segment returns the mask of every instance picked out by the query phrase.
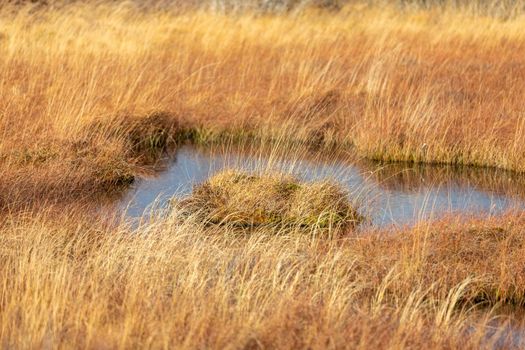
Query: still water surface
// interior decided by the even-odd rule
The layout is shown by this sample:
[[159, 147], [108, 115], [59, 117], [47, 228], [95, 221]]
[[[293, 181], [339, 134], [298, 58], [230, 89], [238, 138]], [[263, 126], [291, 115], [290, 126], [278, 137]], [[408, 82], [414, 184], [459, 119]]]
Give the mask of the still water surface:
[[460, 169], [440, 166], [416, 166], [408, 164], [398, 164], [382, 165], [378, 163], [360, 161], [351, 156], [332, 155], [327, 159], [320, 156], [309, 155], [281, 157], [271, 152], [250, 152], [231, 149], [225, 150], [199, 149], [191, 146], [183, 146], [177, 152], [167, 168], [156, 176], [140, 179], [121, 200], [119, 205], [129, 217], [139, 217], [153, 208], [165, 207], [172, 196], [182, 197], [189, 195], [195, 185], [201, 183], [218, 171], [231, 168], [249, 172], [256, 172], [262, 169], [290, 173], [305, 181], [327, 179], [338, 182], [349, 191], [351, 199], [359, 203], [362, 212], [370, 219], [369, 224], [377, 226], [412, 224], [423, 219], [436, 219], [447, 214], [462, 214], [482, 216], [496, 215], [512, 209], [524, 208], [525, 188], [525, 181], [518, 177], [502, 171], [486, 169], [482, 170], [469, 168]]

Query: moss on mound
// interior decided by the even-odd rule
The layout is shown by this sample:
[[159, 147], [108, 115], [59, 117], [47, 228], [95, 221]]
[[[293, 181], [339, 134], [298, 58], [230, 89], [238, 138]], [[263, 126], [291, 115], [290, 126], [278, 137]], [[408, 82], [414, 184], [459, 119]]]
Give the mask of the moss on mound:
[[335, 228], [339, 229], [353, 227], [363, 219], [349, 200], [347, 193], [337, 185], [327, 182], [302, 183], [290, 176], [276, 174], [260, 176], [231, 171], [225, 171], [214, 176], [195, 188], [191, 196], [179, 202], [178, 205], [184, 213], [195, 215], [202, 219], [215, 224], [229, 224], [245, 227], [264, 225], [274, 225], [297, 226], [305, 228]]

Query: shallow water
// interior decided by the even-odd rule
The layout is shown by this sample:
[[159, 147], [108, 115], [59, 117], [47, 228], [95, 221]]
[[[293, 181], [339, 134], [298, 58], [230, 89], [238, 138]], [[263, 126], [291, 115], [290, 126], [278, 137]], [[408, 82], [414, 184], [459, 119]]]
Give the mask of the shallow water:
[[525, 349], [525, 316], [523, 311], [520, 307], [510, 306], [499, 307], [493, 310], [483, 309], [477, 310], [478, 314], [478, 322], [473, 322], [467, 329], [467, 334], [472, 334], [480, 331], [483, 336], [481, 344], [483, 348], [494, 349]]
[[172, 196], [182, 197], [190, 194], [194, 185], [199, 184], [218, 171], [230, 168], [253, 172], [263, 169], [288, 172], [305, 181], [324, 179], [330, 179], [339, 183], [349, 191], [351, 199], [357, 202], [363, 214], [370, 218], [369, 224], [377, 226], [413, 224], [419, 220], [435, 219], [450, 214], [464, 214], [478, 216], [496, 215], [509, 210], [524, 207], [525, 184], [521, 184], [521, 179], [501, 171], [487, 169], [482, 170], [432, 166], [416, 166], [404, 164], [381, 165], [377, 163], [360, 161], [351, 156], [332, 155], [328, 160], [321, 157], [304, 153], [302, 157], [295, 156], [282, 158], [271, 152], [250, 152], [234, 150], [222, 151], [183, 146], [177, 152], [166, 170], [155, 176], [139, 180], [133, 187], [119, 202], [119, 207], [124, 210], [129, 217], [139, 217], [153, 208], [165, 207]]

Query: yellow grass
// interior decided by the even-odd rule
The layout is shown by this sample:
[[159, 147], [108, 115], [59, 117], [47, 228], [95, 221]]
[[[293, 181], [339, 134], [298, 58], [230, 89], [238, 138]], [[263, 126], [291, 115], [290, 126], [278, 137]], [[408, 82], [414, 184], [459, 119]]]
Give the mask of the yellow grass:
[[[520, 220], [462, 224], [452, 221], [438, 227], [423, 225], [409, 232], [393, 234], [382, 233], [338, 239], [315, 238], [304, 234], [280, 234], [268, 228], [240, 236], [216, 226], [205, 228], [201, 223], [188, 219], [181, 221], [174, 215], [140, 227], [132, 233], [124, 224], [113, 227], [98, 223], [73, 211], [57, 218], [44, 213], [32, 218], [17, 218], [2, 225], [0, 238], [2, 264], [0, 268], [0, 336], [3, 346], [18, 348], [138, 348], [328, 348], [486, 348], [502, 334], [483, 339], [485, 325], [491, 316], [479, 317], [469, 306], [485, 291], [489, 297], [517, 295], [523, 303], [523, 283], [515, 269], [523, 264], [523, 238], [520, 232]], [[473, 325], [477, 331], [466, 332]]]
[[[525, 17], [517, 15], [507, 20], [442, 9], [400, 11], [393, 7], [349, 5], [338, 12], [307, 11], [283, 15], [220, 14], [197, 10], [178, 13], [157, 10], [141, 11], [128, 4], [102, 4], [96, 5], [77, 4], [58, 8], [3, 7], [0, 13], [0, 93], [2, 173], [11, 187], [26, 187], [21, 178], [36, 172], [34, 166], [40, 166], [36, 187], [63, 188], [57, 181], [65, 181], [79, 193], [110, 169], [117, 168], [116, 175], [108, 171], [113, 182], [132, 165], [140, 165], [135, 156], [127, 154], [126, 129], [119, 121], [123, 115], [137, 118], [161, 112], [178, 125], [184, 125], [184, 137], [199, 142], [206, 142], [226, 134], [238, 138], [260, 137], [352, 148], [369, 158], [493, 166], [518, 171], [525, 170], [523, 134], [525, 125], [523, 116]], [[52, 173], [58, 162], [62, 168], [60, 180]], [[94, 131], [91, 124], [101, 120], [105, 126]], [[85, 154], [102, 154], [107, 156], [89, 158]]]
[[[490, 348], [497, 337], [484, 336], [489, 316], [479, 317], [473, 305], [525, 304], [523, 218], [512, 216], [482, 221], [451, 219], [438, 223], [419, 223], [415, 228], [398, 232], [359, 232], [350, 227], [343, 235], [316, 235], [316, 227], [274, 226], [252, 227], [246, 236], [225, 225], [208, 225], [196, 215], [183, 215], [177, 210], [132, 230], [126, 222], [108, 222], [88, 211], [94, 195], [109, 194], [129, 185], [138, 174], [155, 168], [160, 156], [184, 141], [207, 144], [226, 140], [270, 143], [355, 151], [361, 156], [374, 159], [498, 167], [518, 172], [525, 172], [525, 115], [525, 18], [518, 10], [505, 19], [450, 7], [400, 9], [392, 5], [350, 4], [335, 12], [312, 9], [284, 14], [220, 13], [196, 9], [175, 12], [159, 9], [140, 10], [129, 3], [98, 3], [52, 7], [8, 6], [0, 7], [0, 205], [3, 215], [0, 225], [0, 347], [11, 348], [431, 348]], [[493, 179], [486, 179], [487, 186], [507, 186]]]
[[337, 184], [328, 182], [303, 183], [292, 176], [284, 176], [280, 174], [251, 174], [235, 171], [226, 171], [215, 175], [203, 183], [195, 187], [191, 196], [180, 201], [173, 201], [175, 207], [190, 215], [197, 215], [204, 222], [220, 225], [231, 225], [243, 228], [251, 228], [259, 226], [295, 226], [310, 230], [314, 228], [321, 230], [336, 232], [354, 227], [363, 219], [358, 213], [355, 204], [349, 201], [349, 194]]

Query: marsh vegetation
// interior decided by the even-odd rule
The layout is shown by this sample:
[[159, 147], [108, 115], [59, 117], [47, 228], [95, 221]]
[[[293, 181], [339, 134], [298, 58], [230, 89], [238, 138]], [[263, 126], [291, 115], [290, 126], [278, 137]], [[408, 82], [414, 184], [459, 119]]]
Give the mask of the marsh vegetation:
[[[525, 304], [525, 224], [521, 206], [481, 215], [450, 213], [431, 220], [425, 215], [407, 225], [365, 225], [373, 208], [362, 200], [365, 189], [340, 186], [335, 173], [316, 179], [304, 179], [293, 172], [294, 165], [312, 154], [324, 161], [378, 162], [367, 174], [384, 192], [402, 185], [404, 191], [453, 183], [504, 196], [514, 191], [518, 203], [523, 203], [525, 160], [525, 15], [522, 2], [271, 2], [219, 2], [183, 5], [168, 1], [148, 6], [141, 2], [20, 1], [0, 5], [0, 348], [430, 348], [523, 348], [523, 322], [518, 316]], [[109, 208], [143, 177], [156, 177], [183, 145], [269, 150], [268, 162], [284, 156], [290, 167], [225, 168], [198, 179], [184, 196], [136, 221]]]

